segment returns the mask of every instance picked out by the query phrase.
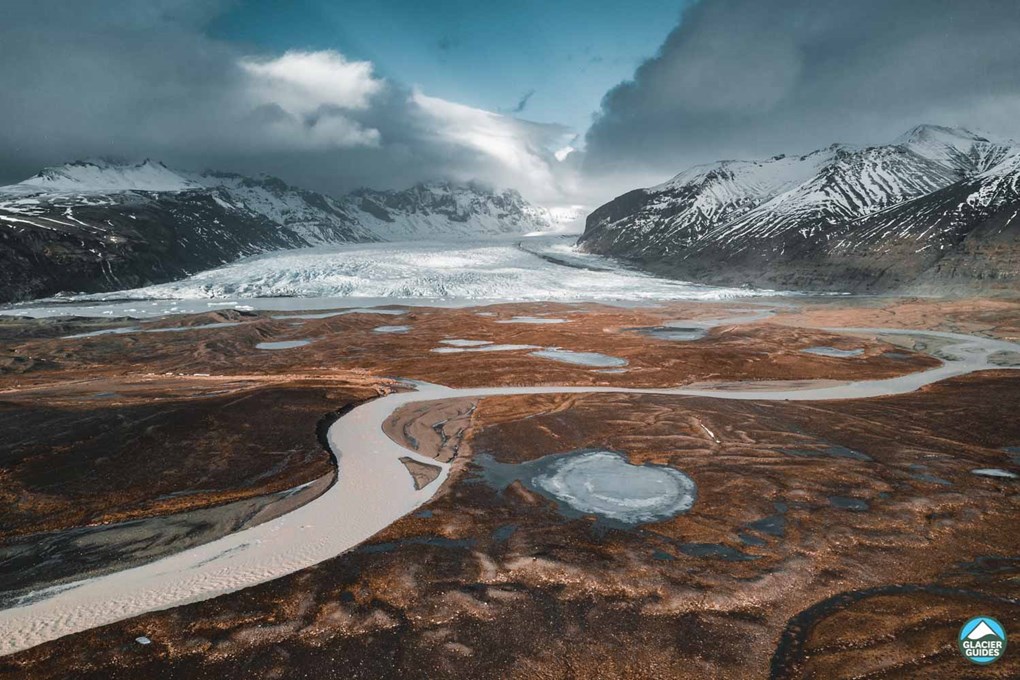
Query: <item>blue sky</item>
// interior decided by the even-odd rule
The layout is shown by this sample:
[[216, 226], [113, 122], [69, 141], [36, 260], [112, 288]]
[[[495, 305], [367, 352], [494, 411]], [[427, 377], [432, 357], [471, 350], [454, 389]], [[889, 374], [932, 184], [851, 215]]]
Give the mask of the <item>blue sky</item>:
[[440, 3], [409, 0], [251, 0], [239, 3], [210, 26], [211, 36], [243, 44], [258, 51], [313, 50], [334, 49], [353, 59], [373, 61], [379, 75], [420, 88], [428, 94], [484, 109], [512, 113], [529, 91], [533, 93], [517, 116], [542, 122], [559, 122], [583, 134], [607, 89], [632, 76], [638, 63], [654, 54], [677, 21], [685, 0], [649, 0], [633, 3], [605, 0], [565, 0], [557, 2], [534, 0], [452, 0]]

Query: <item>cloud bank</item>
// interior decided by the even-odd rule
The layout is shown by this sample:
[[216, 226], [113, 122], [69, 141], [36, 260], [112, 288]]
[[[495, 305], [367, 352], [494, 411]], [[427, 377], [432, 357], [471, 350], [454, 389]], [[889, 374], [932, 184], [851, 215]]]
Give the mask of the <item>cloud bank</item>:
[[655, 171], [670, 175], [693, 163], [736, 157], [760, 157], [788, 151], [806, 150], [834, 142], [877, 143], [889, 140], [917, 123], [928, 122], [980, 128], [1020, 137], [1020, 3], [1003, 0], [853, 0], [703, 0], [689, 8], [656, 55], [639, 66], [632, 79], [606, 93], [594, 123], [586, 135], [585, 169], [593, 176]]
[[512, 112], [490, 112], [437, 98], [423, 90], [377, 74], [373, 64], [333, 51], [296, 50], [262, 54], [207, 36], [206, 27], [229, 6], [229, 0], [8, 0], [0, 31], [0, 183], [19, 181], [47, 165], [93, 156], [152, 157], [180, 167], [271, 173], [308, 188], [337, 194], [360, 186], [396, 188], [431, 179], [472, 180], [521, 190], [529, 199], [547, 203], [600, 203], [625, 190], [663, 180], [694, 163], [810, 150], [833, 142], [882, 143], [920, 122], [961, 125], [1020, 138], [1020, 3], [1004, 0], [701, 0], [690, 6], [656, 54], [638, 67], [632, 78], [609, 91], [583, 139], [560, 125], [531, 123], [514, 116], [527, 108], [529, 92]]
[[350, 60], [336, 51], [289, 51], [282, 54], [248, 54], [233, 45], [208, 38], [203, 29], [223, 8], [223, 3], [206, 0], [155, 0], [144, 4], [126, 0], [81, 0], [75, 3], [15, 0], [11, 13], [0, 24], [0, 90], [12, 94], [0, 108], [0, 182], [17, 182], [44, 166], [90, 156], [151, 157], [184, 167], [212, 167], [250, 173], [267, 172], [311, 188], [337, 193], [360, 186], [402, 187], [417, 181], [436, 179], [476, 180], [498, 186], [515, 186], [536, 200], [556, 201], [570, 180], [553, 154], [569, 132], [560, 126], [536, 124], [442, 100], [377, 75], [370, 62]]

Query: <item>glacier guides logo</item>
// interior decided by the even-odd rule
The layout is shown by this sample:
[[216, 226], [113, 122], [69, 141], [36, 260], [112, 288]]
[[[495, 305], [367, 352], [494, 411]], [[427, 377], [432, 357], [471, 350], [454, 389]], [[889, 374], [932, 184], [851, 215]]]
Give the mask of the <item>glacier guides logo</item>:
[[1007, 643], [1006, 633], [1002, 625], [994, 618], [983, 616], [978, 616], [967, 621], [960, 630], [958, 638], [958, 644], [961, 654], [973, 663], [983, 665], [991, 664], [997, 660], [1004, 654]]

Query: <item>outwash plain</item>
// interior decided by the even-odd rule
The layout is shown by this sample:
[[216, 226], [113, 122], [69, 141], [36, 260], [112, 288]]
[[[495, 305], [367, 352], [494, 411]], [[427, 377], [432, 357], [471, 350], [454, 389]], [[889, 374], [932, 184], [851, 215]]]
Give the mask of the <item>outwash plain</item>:
[[[1020, 631], [1020, 301], [786, 297], [622, 308], [595, 304], [506, 304], [454, 309], [393, 306], [350, 313], [214, 312], [148, 321], [76, 318], [0, 319], [0, 574], [1, 676], [15, 678], [764, 678], [960, 678], [974, 672], [954, 643], [961, 621], [982, 613]], [[388, 459], [376, 493], [360, 485], [358, 443]], [[84, 605], [99, 587], [124, 593], [119, 609], [101, 612]], [[1010, 654], [979, 673], [988, 678], [1020, 677], [1020, 655]], [[606, 474], [582, 490], [572, 485], [568, 460]], [[195, 582], [160, 575], [161, 560], [186, 560]]]

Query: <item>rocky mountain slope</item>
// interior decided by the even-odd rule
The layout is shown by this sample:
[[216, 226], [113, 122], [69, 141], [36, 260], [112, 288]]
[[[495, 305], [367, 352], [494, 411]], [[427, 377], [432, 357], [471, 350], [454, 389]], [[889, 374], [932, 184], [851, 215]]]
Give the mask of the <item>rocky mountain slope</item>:
[[184, 173], [151, 161], [133, 165], [89, 160], [48, 169], [17, 185], [0, 188], [0, 302], [52, 295], [62, 291], [98, 291], [122, 289], [171, 280], [247, 256], [274, 250], [342, 243], [421, 238], [476, 238], [556, 229], [557, 215], [529, 203], [513, 190], [497, 193], [480, 187], [445, 184], [419, 185], [403, 191], [359, 191], [339, 199], [293, 187], [273, 177], [252, 178], [230, 173]]
[[688, 170], [665, 184], [624, 194], [590, 214], [580, 244], [586, 251], [627, 258], [658, 272], [710, 283], [807, 289], [860, 291], [1016, 289], [1020, 278], [1020, 198], [1017, 194], [1019, 148], [1011, 143], [995, 142], [965, 130], [920, 125], [888, 145], [865, 148], [836, 145], [799, 157], [778, 156], [764, 161], [725, 161]]

